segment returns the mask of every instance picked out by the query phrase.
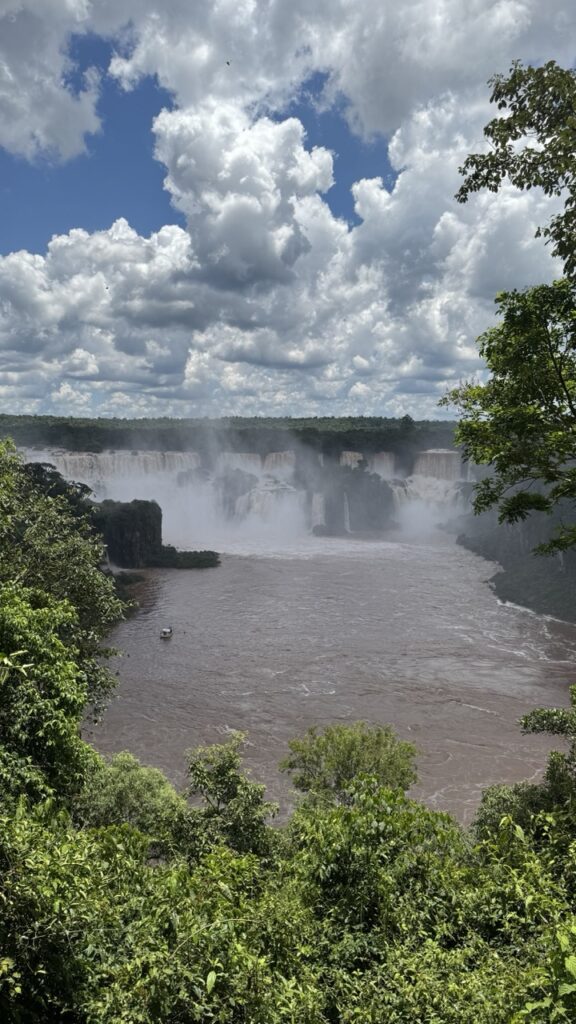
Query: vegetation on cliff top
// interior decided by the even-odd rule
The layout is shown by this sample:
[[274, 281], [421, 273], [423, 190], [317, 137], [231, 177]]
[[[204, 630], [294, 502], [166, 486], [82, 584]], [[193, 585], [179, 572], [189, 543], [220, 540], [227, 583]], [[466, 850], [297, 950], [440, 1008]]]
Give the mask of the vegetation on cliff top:
[[454, 423], [449, 421], [415, 421], [409, 416], [398, 418], [372, 417], [316, 417], [302, 418], [230, 417], [218, 419], [91, 419], [45, 416], [17, 416], [0, 414], [0, 437], [12, 437], [17, 445], [59, 447], [72, 451], [100, 451], [104, 449], [171, 450], [194, 450], [207, 455], [214, 451], [215, 442], [220, 449], [266, 453], [291, 448], [297, 442], [328, 455], [346, 449], [368, 452], [385, 450], [408, 453], [430, 447], [449, 447], [453, 445]]
[[136, 499], [130, 502], [119, 502], [107, 500], [88, 508], [92, 523], [103, 539], [110, 562], [121, 568], [136, 568], [153, 567], [187, 569], [217, 567], [220, 563], [219, 555], [213, 551], [180, 551], [170, 545], [162, 545], [162, 510], [155, 501]]

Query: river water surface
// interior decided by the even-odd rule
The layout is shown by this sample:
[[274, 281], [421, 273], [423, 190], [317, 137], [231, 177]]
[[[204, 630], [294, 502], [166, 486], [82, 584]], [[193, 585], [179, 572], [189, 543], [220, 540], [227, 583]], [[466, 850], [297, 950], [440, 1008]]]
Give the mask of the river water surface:
[[[392, 724], [400, 736], [418, 745], [419, 783], [411, 793], [435, 808], [452, 812], [464, 822], [471, 819], [482, 789], [489, 784], [537, 777], [551, 744], [544, 737], [522, 737], [516, 720], [536, 705], [568, 703], [568, 685], [576, 681], [576, 627], [498, 603], [486, 582], [497, 567], [456, 545], [442, 532], [421, 542], [374, 542], [309, 538], [290, 550], [226, 554], [219, 569], [200, 571], [151, 570], [138, 614], [118, 627], [111, 640], [121, 651], [118, 690], [101, 724], [87, 731], [100, 751], [130, 750], [146, 763], [157, 765], [179, 784], [184, 782], [185, 750], [199, 744], [221, 742], [230, 729], [248, 732], [247, 763], [255, 780], [268, 783], [268, 795], [287, 809], [291, 801], [289, 782], [275, 768], [287, 751], [287, 741], [310, 726], [361, 720]], [[173, 625], [174, 637], [166, 643], [158, 639], [162, 626]]]

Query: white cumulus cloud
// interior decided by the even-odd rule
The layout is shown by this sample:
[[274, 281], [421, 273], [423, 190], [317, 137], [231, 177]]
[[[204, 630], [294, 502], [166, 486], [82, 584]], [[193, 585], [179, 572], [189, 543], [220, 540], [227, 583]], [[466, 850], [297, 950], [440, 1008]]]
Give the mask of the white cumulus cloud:
[[[317, 0], [219, 0], [197, 5], [181, 0], [0, 0], [0, 147], [32, 160], [43, 154], [64, 161], [84, 151], [89, 133], [107, 130], [98, 107], [100, 81], [93, 69], [72, 89], [71, 38], [93, 32], [112, 41], [113, 53], [107, 73], [126, 89], [136, 88], [143, 75], [153, 75], [173, 95], [173, 107], [162, 111], [150, 126], [172, 204], [185, 216], [185, 228], [169, 225], [144, 239], [122, 218], [104, 231], [89, 233], [82, 227], [54, 237], [45, 254], [17, 252], [0, 257], [0, 394], [5, 408], [121, 414], [364, 413], [439, 415], [435, 402], [449, 384], [481, 369], [474, 340], [492, 321], [494, 292], [551, 279], [557, 269], [534, 229], [548, 218], [555, 205], [535, 191], [521, 195], [510, 187], [457, 206], [458, 168], [468, 152], [482, 145], [482, 127], [490, 114], [486, 78], [515, 59], [571, 61], [576, 10], [564, 0], [553, 0], [545, 7], [533, 0], [378, 0]], [[299, 119], [286, 111], [315, 72], [324, 89], [319, 106], [336, 104], [361, 138], [385, 135], [397, 179], [389, 189], [381, 177], [358, 177], [352, 189], [358, 223], [349, 225], [330, 211], [330, 190], [338, 176], [338, 154], [308, 138]]]

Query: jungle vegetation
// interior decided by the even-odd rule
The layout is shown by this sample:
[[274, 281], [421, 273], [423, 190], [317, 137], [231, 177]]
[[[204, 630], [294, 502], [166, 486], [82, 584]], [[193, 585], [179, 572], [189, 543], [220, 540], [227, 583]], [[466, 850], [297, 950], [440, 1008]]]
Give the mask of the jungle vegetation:
[[218, 419], [175, 419], [169, 418], [147, 419], [88, 419], [46, 416], [5, 415], [0, 415], [0, 437], [11, 437], [18, 446], [60, 447], [67, 450], [96, 452], [106, 449], [154, 450], [194, 450], [209, 459], [214, 449], [265, 453], [293, 448], [296, 442], [329, 456], [347, 449], [368, 453], [383, 450], [407, 454], [430, 447], [452, 447], [455, 424], [450, 421], [415, 421], [409, 416], [398, 418], [370, 417], [320, 417], [298, 418], [233, 417]]

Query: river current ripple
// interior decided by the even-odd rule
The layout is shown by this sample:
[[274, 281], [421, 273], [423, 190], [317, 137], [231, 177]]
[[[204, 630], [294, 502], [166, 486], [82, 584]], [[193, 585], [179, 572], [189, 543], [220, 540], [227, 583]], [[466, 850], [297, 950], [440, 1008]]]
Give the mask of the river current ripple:
[[[294, 800], [288, 780], [277, 772], [277, 763], [287, 752], [287, 741], [311, 726], [362, 720], [392, 724], [399, 735], [417, 744], [419, 781], [411, 794], [437, 809], [449, 811], [465, 822], [471, 819], [483, 788], [492, 783], [537, 778], [553, 745], [544, 737], [522, 736], [516, 721], [534, 706], [568, 703], [568, 686], [576, 680], [576, 627], [498, 602], [486, 582], [498, 567], [457, 546], [450, 537], [440, 534], [422, 543], [311, 539], [280, 551], [225, 555], [217, 571], [149, 571], [138, 613], [116, 629], [110, 641], [120, 649], [118, 689], [100, 725], [86, 729], [86, 735], [103, 752], [130, 750], [146, 763], [160, 767], [178, 784], [184, 783], [185, 751], [199, 744], [221, 742], [233, 728], [249, 733], [245, 759], [254, 779], [267, 783], [268, 795], [286, 811]], [[159, 639], [160, 629], [172, 624], [174, 637], [166, 643]]]

